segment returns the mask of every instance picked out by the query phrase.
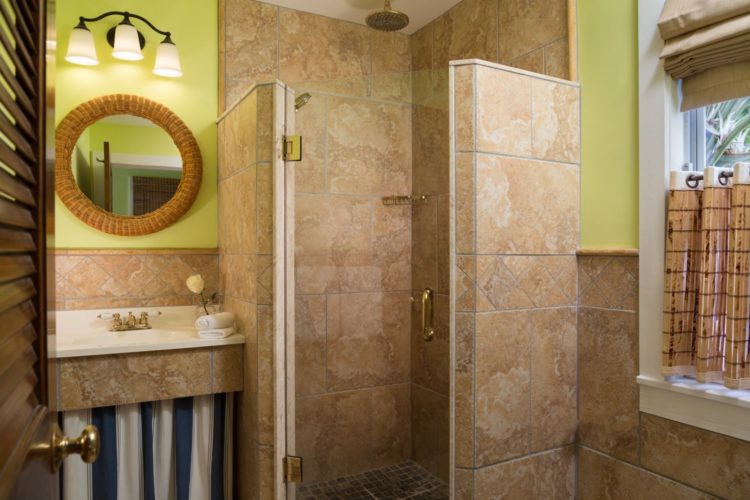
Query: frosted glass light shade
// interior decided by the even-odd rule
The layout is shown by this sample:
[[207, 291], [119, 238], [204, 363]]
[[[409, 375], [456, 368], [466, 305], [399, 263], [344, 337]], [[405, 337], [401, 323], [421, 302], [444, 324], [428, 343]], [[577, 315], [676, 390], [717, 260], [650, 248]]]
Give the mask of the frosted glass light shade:
[[93, 35], [88, 29], [76, 27], [72, 31], [69, 39], [67, 52], [65, 60], [75, 64], [92, 66], [98, 64], [98, 58], [97, 58]]
[[175, 44], [167, 41], [166, 41], [160, 43], [157, 49], [155, 66], [153, 70], [154, 73], [160, 76], [171, 77], [178, 77], [182, 76], [181, 67], [178, 50]]
[[113, 57], [124, 60], [134, 61], [143, 59], [138, 33], [137, 29], [133, 25], [122, 23], [116, 26], [114, 41]]

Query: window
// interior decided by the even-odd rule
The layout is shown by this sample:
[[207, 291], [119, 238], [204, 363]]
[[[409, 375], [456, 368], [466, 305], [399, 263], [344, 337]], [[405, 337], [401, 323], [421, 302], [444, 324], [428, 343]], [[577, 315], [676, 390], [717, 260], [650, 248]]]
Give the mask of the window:
[[[726, 134], [718, 143], [711, 140], [722, 136], [715, 120], [719, 116], [711, 105], [686, 114], [679, 111], [680, 96], [677, 83], [667, 74], [659, 56], [665, 44], [656, 28], [664, 3], [659, 1], [639, 0], [639, 9], [639, 253], [640, 257], [639, 284], [639, 357], [640, 411], [750, 441], [750, 391], [732, 390], [715, 383], [702, 384], [687, 378], [666, 379], [662, 374], [662, 341], [664, 294], [666, 202], [670, 171], [690, 163], [693, 169], [701, 169], [707, 164], [707, 156], [732, 134]], [[747, 123], [736, 136], [722, 154], [708, 158], [732, 163], [747, 152]], [[747, 100], [734, 111], [734, 128], [748, 119]], [[726, 130], [728, 122], [720, 125]]]
[[715, 104], [689, 111], [684, 113], [685, 149], [685, 155], [693, 170], [701, 171], [708, 165], [723, 167], [732, 167], [737, 161], [750, 161], [750, 97], [744, 97]]

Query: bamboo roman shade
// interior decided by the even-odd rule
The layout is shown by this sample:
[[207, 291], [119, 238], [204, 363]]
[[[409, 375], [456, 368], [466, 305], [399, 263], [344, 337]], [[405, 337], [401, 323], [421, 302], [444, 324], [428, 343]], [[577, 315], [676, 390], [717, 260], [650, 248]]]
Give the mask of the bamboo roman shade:
[[688, 172], [673, 172], [670, 181], [665, 267], [665, 302], [662, 353], [663, 375], [693, 376], [700, 382], [720, 382], [732, 389], [750, 389], [750, 163], [737, 163], [733, 170], [708, 167], [704, 170], [702, 187], [698, 181], [699, 174]]
[[683, 111], [734, 98], [750, 95], [750, 0], [725, 0], [717, 1], [695, 0], [666, 0], [659, 24], [659, 29], [665, 44], [661, 54], [665, 69], [675, 80], [683, 80], [683, 98], [681, 107]]

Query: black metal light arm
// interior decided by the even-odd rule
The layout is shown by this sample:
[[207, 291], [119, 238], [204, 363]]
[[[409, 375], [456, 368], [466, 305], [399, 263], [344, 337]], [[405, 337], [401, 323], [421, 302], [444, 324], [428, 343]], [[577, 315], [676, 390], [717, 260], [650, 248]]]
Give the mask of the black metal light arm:
[[88, 18], [83, 16], [79, 17], [79, 27], [85, 27], [85, 23], [90, 22], [96, 22], [111, 16], [122, 16], [126, 19], [133, 18], [140, 20], [146, 24], [154, 31], [159, 34], [164, 36], [169, 40], [171, 36], [171, 32], [160, 30], [152, 23], [149, 20], [142, 16], [125, 11], [109, 11], [95, 17]]

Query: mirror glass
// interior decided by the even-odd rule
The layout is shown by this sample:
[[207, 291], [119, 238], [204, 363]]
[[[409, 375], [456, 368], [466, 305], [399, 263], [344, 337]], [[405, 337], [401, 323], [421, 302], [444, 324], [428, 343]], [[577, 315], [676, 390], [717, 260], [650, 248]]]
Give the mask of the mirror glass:
[[174, 196], [182, 176], [183, 166], [179, 151], [167, 132], [147, 119], [129, 115], [112, 115], [99, 120], [88, 127], [80, 136], [73, 151], [71, 160], [74, 178], [79, 188], [93, 203], [111, 213], [126, 216], [144, 215], [159, 208]]

